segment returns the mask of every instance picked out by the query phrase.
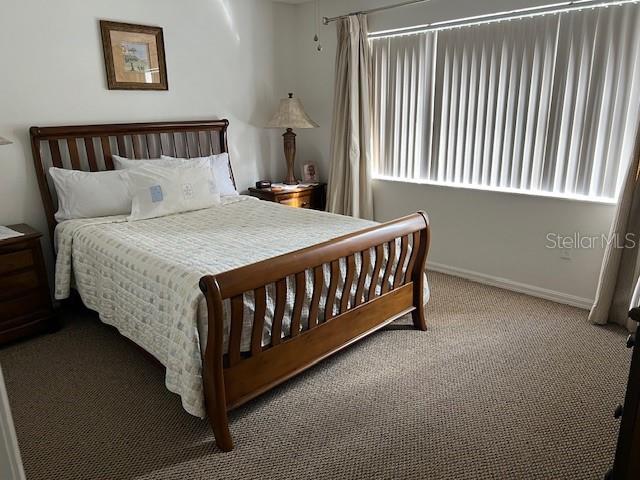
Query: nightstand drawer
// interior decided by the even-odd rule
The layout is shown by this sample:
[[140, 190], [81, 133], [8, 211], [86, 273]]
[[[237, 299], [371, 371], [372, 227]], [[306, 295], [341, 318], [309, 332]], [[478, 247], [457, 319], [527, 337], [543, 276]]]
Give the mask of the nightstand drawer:
[[26, 293], [37, 288], [39, 285], [39, 281], [37, 273], [35, 270], [28, 270], [23, 272], [5, 275], [0, 277], [0, 300], [9, 299]]
[[8, 227], [21, 233], [21, 236], [0, 240], [0, 344], [4, 344], [32, 334], [39, 333], [49, 328], [52, 324], [53, 312], [51, 299], [48, 284], [47, 273], [43, 259], [40, 233], [25, 224], [8, 225]]
[[28, 249], [7, 253], [0, 254], [0, 274], [3, 274], [29, 267], [34, 265], [34, 260], [32, 250]]
[[0, 322], [5, 322], [17, 319], [23, 316], [33, 314], [38, 311], [49, 308], [45, 299], [40, 291], [34, 291], [28, 295], [6, 300], [0, 300]]
[[278, 203], [298, 208], [312, 208], [312, 199], [310, 194], [305, 196], [299, 196], [288, 198], [283, 198], [278, 200]]
[[297, 208], [324, 210], [326, 197], [326, 184], [315, 184], [311, 185], [281, 187], [277, 186], [269, 188], [249, 188], [249, 194], [262, 200], [269, 201]]

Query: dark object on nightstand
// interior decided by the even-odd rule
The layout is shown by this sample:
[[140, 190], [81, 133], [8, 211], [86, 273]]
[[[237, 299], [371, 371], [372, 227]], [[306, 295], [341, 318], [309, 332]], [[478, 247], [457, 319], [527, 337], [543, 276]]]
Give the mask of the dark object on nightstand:
[[250, 195], [261, 199], [262, 200], [274, 202], [294, 207], [321, 210], [325, 210], [326, 194], [326, 183], [320, 183], [310, 186], [304, 186], [293, 188], [279, 189], [275, 187], [261, 189], [251, 188], [249, 190]]
[[621, 418], [621, 423], [613, 469], [604, 477], [608, 480], [634, 480], [640, 478], [640, 349], [637, 344], [640, 333], [640, 308], [634, 308], [628, 313], [631, 319], [639, 323], [635, 333], [628, 336], [626, 344], [627, 348], [633, 348], [630, 370], [624, 407], [618, 406], [614, 414], [615, 418]]
[[53, 311], [46, 271], [40, 243], [41, 234], [25, 224], [8, 226], [12, 229], [25, 234], [21, 236], [0, 240], [0, 344], [6, 343], [25, 336], [53, 329], [57, 326], [53, 318]]
[[261, 180], [256, 182], [256, 189], [261, 189], [270, 188], [271, 186], [271, 182], [267, 180]]

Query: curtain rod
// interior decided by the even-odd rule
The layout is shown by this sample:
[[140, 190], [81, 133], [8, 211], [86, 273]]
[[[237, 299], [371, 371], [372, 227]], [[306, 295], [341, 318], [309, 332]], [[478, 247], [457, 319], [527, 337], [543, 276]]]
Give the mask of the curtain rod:
[[[638, 3], [639, 0], [569, 0], [553, 4], [519, 9], [437, 22], [415, 26], [374, 32], [369, 33], [369, 38], [378, 38], [452, 28], [480, 23], [497, 21], [555, 13], [559, 12], [620, 5], [631, 3]], [[326, 25], [331, 22], [357, 14], [368, 14], [386, 10], [425, 2], [431, 0], [413, 0], [397, 4], [356, 12], [334, 17], [323, 17], [323, 23]]]
[[370, 38], [381, 38], [412, 34], [430, 31], [434, 31], [473, 25], [521, 18], [525, 18], [578, 10], [588, 9], [603, 8], [633, 3], [638, 3], [639, 0], [568, 0], [559, 3], [511, 10], [456, 19], [431, 23], [422, 25], [372, 32], [367, 36]]
[[347, 14], [342, 15], [333, 17], [323, 17], [323, 24], [327, 25], [331, 22], [354, 15], [363, 14], [367, 14], [379, 12], [395, 8], [417, 4], [427, 2], [432, 0], [410, 0], [401, 3], [384, 6], [361, 11], [352, 12]]

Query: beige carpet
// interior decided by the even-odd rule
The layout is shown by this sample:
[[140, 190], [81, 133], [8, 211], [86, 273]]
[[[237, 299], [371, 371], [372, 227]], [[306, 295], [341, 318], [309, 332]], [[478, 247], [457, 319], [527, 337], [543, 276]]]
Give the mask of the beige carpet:
[[618, 425], [612, 416], [615, 405], [623, 399], [629, 359], [623, 330], [588, 325], [585, 311], [442, 275], [430, 274], [433, 296], [428, 312], [431, 330], [421, 332], [393, 325], [231, 414], [231, 429], [238, 447], [226, 455], [215, 449], [208, 425], [182, 411], [178, 398], [163, 388], [163, 372], [115, 332], [85, 311], [65, 313], [66, 325], [61, 331], [2, 348], [0, 355], [28, 479], [102, 478], [177, 479], [257, 478], [280, 479], [426, 478], [433, 479], [598, 479], [607, 469], [613, 454]]

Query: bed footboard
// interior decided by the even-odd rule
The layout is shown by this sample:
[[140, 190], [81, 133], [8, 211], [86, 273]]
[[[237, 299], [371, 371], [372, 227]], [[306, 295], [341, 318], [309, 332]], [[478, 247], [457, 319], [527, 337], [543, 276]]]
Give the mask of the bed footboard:
[[[429, 221], [424, 211], [297, 251], [216, 275], [201, 277], [200, 286], [206, 298], [208, 309], [208, 341], [203, 364], [203, 378], [207, 413], [219, 448], [227, 452], [234, 448], [229, 430], [227, 412], [301, 372], [316, 363], [411, 311], [415, 328], [426, 330], [423, 300], [425, 264], [430, 240]], [[251, 321], [250, 351], [241, 352], [244, 317], [244, 294], [253, 292], [256, 313]], [[268, 345], [264, 345], [267, 288], [275, 284], [275, 303]], [[282, 336], [286, 301], [287, 279], [295, 285], [295, 298], [290, 317], [290, 334]], [[224, 343], [224, 300], [230, 300], [231, 316], [227, 354]], [[313, 292], [306, 292], [308, 275], [313, 279]], [[329, 282], [325, 285], [325, 271], [330, 271]]]

